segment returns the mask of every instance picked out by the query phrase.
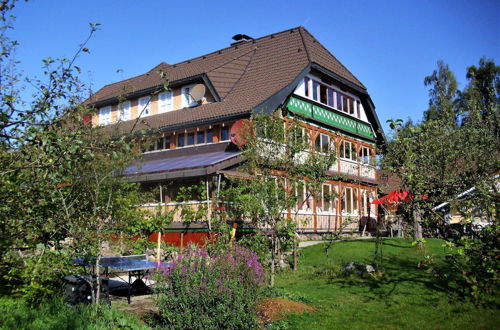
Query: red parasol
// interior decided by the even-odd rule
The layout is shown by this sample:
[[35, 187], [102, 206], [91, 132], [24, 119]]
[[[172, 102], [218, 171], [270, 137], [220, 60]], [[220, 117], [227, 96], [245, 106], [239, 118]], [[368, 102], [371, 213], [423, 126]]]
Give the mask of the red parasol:
[[[406, 191], [400, 190], [395, 190], [384, 196], [378, 199], [371, 202], [371, 204], [386, 205], [388, 205], [400, 203], [408, 203], [412, 201], [414, 197], [414, 195]], [[428, 198], [427, 196], [421, 194], [421, 198], [424, 200]]]

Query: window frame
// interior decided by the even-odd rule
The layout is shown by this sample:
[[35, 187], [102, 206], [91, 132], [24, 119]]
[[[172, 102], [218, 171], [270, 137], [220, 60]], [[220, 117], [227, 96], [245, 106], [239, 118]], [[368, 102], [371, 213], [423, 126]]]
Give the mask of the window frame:
[[108, 106], [107, 106], [99, 108], [99, 125], [107, 125], [111, 124], [111, 118], [112, 106], [110, 105]]
[[[365, 146], [361, 146], [359, 154], [360, 154], [358, 160], [359, 158], [359, 162], [364, 165], [371, 165], [372, 163], [372, 156], [371, 149]], [[366, 150], [366, 154], [365, 156], [365, 152]]]
[[[338, 90], [338, 87], [334, 87], [331, 85], [310, 77], [306, 76], [303, 81], [304, 85], [304, 97], [305, 97], [321, 104], [349, 115], [356, 118], [361, 119], [361, 102], [357, 97], [345, 94], [345, 93]], [[322, 88], [326, 88], [324, 100], [326, 101], [322, 103]]]
[[[195, 85], [186, 85], [188, 86], [183, 86], [181, 89], [181, 107], [184, 108], [189, 108], [193, 106], [194, 106], [195, 102], [192, 98], [190, 93]], [[185, 90], [189, 90], [190, 91], [186, 93]]]
[[[327, 183], [323, 183], [322, 185], [321, 196], [321, 213], [336, 214], [337, 212], [336, 205], [337, 207], [337, 198], [333, 195], [336, 194], [336, 185]], [[329, 192], [327, 193], [333, 197], [327, 200], [329, 205], [328, 210], [325, 206], [325, 187], [329, 187]]]
[[345, 186], [341, 201], [341, 214], [344, 216], [349, 216], [358, 215], [359, 213], [358, 202], [358, 198], [357, 191], [358, 193], [358, 188], [347, 186]]
[[[171, 91], [165, 91], [163, 92], [158, 94], [158, 113], [165, 113], [173, 110], [173, 92]], [[162, 99], [162, 95], [163, 97], [164, 95], [168, 95], [169, 102], [166, 102], [168, 101]]]
[[365, 189], [361, 189], [361, 199], [360, 204], [361, 204], [360, 208], [361, 216], [366, 216], [370, 217], [371, 215], [371, 202], [373, 199], [372, 191], [370, 190]]
[[[311, 211], [312, 213], [312, 199], [313, 199], [312, 195], [308, 197], [308, 195], [307, 182], [304, 180], [300, 180], [295, 183], [294, 191], [295, 193], [295, 197], [297, 198], [297, 202], [294, 208], [294, 210], [299, 212], [301, 211], [310, 213]], [[299, 186], [301, 189], [302, 195], [300, 199], [299, 196]], [[302, 201], [302, 207], [299, 208], [300, 201]]]
[[[138, 117], [142, 118], [143, 117], [150, 116], [152, 111], [151, 106], [151, 96], [145, 96], [138, 99]], [[142, 101], [146, 100], [145, 101], [145, 102]]]
[[118, 121], [126, 121], [131, 119], [131, 101], [129, 100], [125, 100], [127, 101], [120, 102], [118, 105]]
[[[349, 161], [353, 162], [357, 162], [357, 158], [356, 145], [355, 143], [347, 140], [343, 140], [342, 143], [340, 151], [340, 159]], [[351, 146], [347, 148], [349, 152], [349, 157], [346, 157], [346, 144], [347, 145]]]
[[[332, 140], [334, 140], [330, 135], [321, 133], [317, 135], [315, 142], [315, 147], [317, 152], [325, 154], [335, 149], [335, 147], [330, 144], [332, 144]], [[324, 150], [325, 146], [323, 138], [326, 138], [326, 150]]]

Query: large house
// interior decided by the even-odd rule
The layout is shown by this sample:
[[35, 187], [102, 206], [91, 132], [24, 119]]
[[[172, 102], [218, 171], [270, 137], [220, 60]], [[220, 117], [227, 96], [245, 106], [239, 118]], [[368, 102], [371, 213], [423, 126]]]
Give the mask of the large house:
[[[297, 221], [300, 231], [307, 233], [335, 231], [347, 218], [354, 221], [350, 228], [358, 231], [360, 219], [377, 218], [377, 209], [369, 203], [377, 196], [377, 172], [374, 166], [377, 146], [383, 143], [383, 136], [373, 103], [364, 85], [302, 26], [254, 39], [245, 35], [236, 35], [228, 47], [175, 64], [160, 63], [145, 74], [104, 86], [86, 102], [96, 108], [96, 115], [91, 118], [93, 124], [118, 129], [121, 133], [147, 131], [154, 135], [155, 144], [144, 152], [142, 160], [125, 171], [126, 180], [137, 182], [146, 187], [162, 186], [162, 199], [143, 206], [154, 207], [160, 202], [169, 206], [179, 187], [202, 182], [207, 188], [206, 196], [199, 196], [192, 204], [213, 205], [220, 181], [235, 173], [242, 160], [240, 149], [231, 142], [231, 127], [235, 122], [249, 117], [255, 112], [272, 113], [281, 108], [283, 121], [298, 121], [316, 149], [335, 144], [338, 160], [329, 170], [342, 179], [324, 181], [322, 199], [328, 199], [335, 191], [339, 196], [333, 200], [302, 203], [287, 213]], [[300, 200], [309, 199], [306, 187], [294, 190]], [[189, 225], [192, 230], [207, 230], [208, 224], [200, 222], [197, 226]], [[170, 230], [186, 230], [186, 226], [174, 222]], [[168, 90], [164, 85], [168, 78]]]

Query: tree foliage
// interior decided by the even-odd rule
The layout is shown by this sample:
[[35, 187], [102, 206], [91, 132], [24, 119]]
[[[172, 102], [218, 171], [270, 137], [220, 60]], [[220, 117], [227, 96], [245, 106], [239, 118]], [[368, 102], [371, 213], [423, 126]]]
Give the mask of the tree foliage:
[[[137, 149], [126, 136], [113, 138], [101, 129], [83, 122], [84, 117], [94, 113], [94, 109], [88, 107], [82, 102], [87, 98], [86, 87], [78, 77], [80, 70], [76, 63], [79, 56], [88, 51], [86, 44], [97, 30], [99, 24], [91, 23], [89, 35], [72, 58], [43, 59], [44, 78], [26, 77], [17, 72], [18, 64], [14, 57], [17, 43], [9, 38], [8, 32], [13, 26], [14, 17], [8, 16], [16, 1], [8, 1], [2, 4], [0, 20], [0, 42], [2, 49], [0, 56], [0, 186], [0, 252], [3, 276], [12, 282], [16, 280], [23, 283], [14, 283], [18, 289], [32, 288], [41, 294], [34, 294], [34, 299], [52, 294], [40, 274], [47, 273], [60, 264], [51, 262], [48, 256], [67, 247], [60, 243], [66, 238], [71, 238], [70, 249], [66, 249], [65, 255], [76, 253], [99, 256], [101, 243], [107, 233], [125, 230], [127, 222], [136, 221], [139, 216], [136, 206], [139, 197], [135, 185], [125, 183], [117, 176], [137, 154]], [[61, 276], [53, 281], [60, 280], [67, 268], [58, 269]], [[27, 97], [25, 90], [32, 90], [33, 94]]]
[[[425, 84], [430, 87], [429, 94], [429, 109], [425, 112], [423, 122], [415, 124], [410, 121], [399, 125], [394, 121], [393, 138], [388, 142], [387, 151], [382, 160], [382, 167], [391, 171], [401, 177], [404, 188], [415, 194], [416, 198], [411, 207], [427, 212], [434, 206], [444, 201], [454, 201], [458, 194], [474, 186], [486, 188], [476, 195], [479, 202], [487, 200], [491, 202], [498, 196], [492, 175], [500, 169], [500, 139], [498, 134], [500, 105], [499, 67], [492, 61], [482, 58], [478, 67], [474, 66], [469, 67], [467, 73], [468, 84], [463, 91], [457, 90], [457, 83], [453, 74], [443, 62], [438, 62], [438, 68], [432, 75], [425, 78]], [[417, 197], [422, 195], [430, 196], [426, 202]]]
[[[438, 62], [438, 68], [432, 75], [425, 78], [425, 84], [430, 87], [429, 94], [429, 109], [425, 112], [423, 121], [419, 123], [392, 121], [393, 137], [388, 143], [387, 152], [383, 158], [382, 167], [391, 171], [400, 177], [404, 188], [414, 194], [416, 198], [407, 206], [413, 213], [413, 221], [415, 225], [415, 238], [419, 238], [418, 231], [421, 215], [424, 215], [424, 222], [433, 234], [443, 221], [443, 213], [435, 214], [432, 208], [443, 202], [448, 202], [452, 205], [457, 205], [464, 219], [471, 219], [479, 211], [493, 222], [488, 227], [480, 231], [470, 230], [460, 237], [450, 237], [449, 269], [441, 271], [441, 275], [459, 287], [461, 292], [478, 302], [484, 302], [498, 294], [499, 284], [497, 275], [499, 270], [498, 255], [498, 215], [500, 200], [498, 175], [500, 168], [500, 68], [491, 60], [482, 58], [477, 66], [472, 66], [467, 69], [467, 86], [462, 90], [457, 90], [457, 83], [453, 74], [443, 62]], [[421, 199], [422, 195], [429, 196], [427, 200]], [[465, 195], [459, 195], [466, 191], [470, 191]]]
[[292, 218], [285, 216], [288, 210], [294, 209], [298, 202], [295, 192], [296, 188], [307, 188], [308, 198], [317, 199], [321, 191], [321, 185], [328, 177], [328, 171], [335, 159], [335, 149], [331, 145], [328, 153], [322, 153], [313, 149], [309, 134], [296, 122], [285, 122], [281, 116], [281, 110], [271, 115], [255, 115], [245, 128], [246, 135], [244, 139], [248, 142], [244, 149], [244, 158], [246, 162], [242, 169], [249, 177], [242, 179], [233, 179], [231, 185], [225, 190], [224, 195], [228, 203], [227, 212], [229, 219], [248, 219], [271, 236], [271, 286], [274, 279], [275, 251], [280, 251], [279, 246], [286, 245], [288, 241], [295, 240], [296, 225]]

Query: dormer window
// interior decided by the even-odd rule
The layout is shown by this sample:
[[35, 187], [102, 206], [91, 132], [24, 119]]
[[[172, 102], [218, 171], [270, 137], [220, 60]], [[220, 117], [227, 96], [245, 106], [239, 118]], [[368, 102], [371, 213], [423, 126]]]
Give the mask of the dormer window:
[[111, 106], [105, 106], [107, 107], [100, 108], [99, 111], [99, 125], [107, 125], [111, 123]]
[[118, 113], [118, 120], [121, 121], [125, 121], [130, 119], [130, 113], [131, 103], [130, 101], [127, 101], [120, 103], [118, 107], [119, 112]]
[[193, 100], [190, 94], [191, 94], [192, 86], [188, 86], [190, 87], [183, 87], [182, 90], [182, 106], [183, 108], [192, 106]]
[[159, 113], [163, 113], [165, 112], [172, 111], [173, 110], [172, 93], [171, 91], [165, 91], [167, 92], [160, 93], [159, 96]]
[[151, 106], [150, 99], [151, 99], [148, 95], [147, 97], [143, 97], [139, 99], [138, 103], [139, 109], [138, 108], [139, 113], [139, 117], [149, 116], [151, 113]]

